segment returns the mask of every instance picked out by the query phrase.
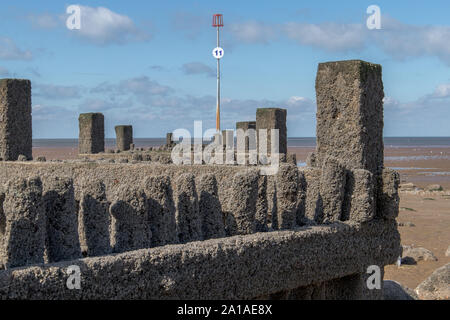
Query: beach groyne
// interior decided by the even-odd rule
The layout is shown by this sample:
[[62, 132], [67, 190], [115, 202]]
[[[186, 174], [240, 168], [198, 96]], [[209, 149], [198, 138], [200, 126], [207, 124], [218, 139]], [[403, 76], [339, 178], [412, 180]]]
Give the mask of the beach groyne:
[[[368, 267], [379, 267], [382, 276], [384, 266], [395, 262], [401, 254], [400, 239], [395, 219], [398, 213], [398, 172], [383, 168], [382, 133], [383, 126], [381, 66], [357, 60], [320, 64], [316, 84], [318, 106], [317, 149], [304, 169], [282, 161], [275, 175], [263, 174], [263, 166], [205, 165], [180, 165], [145, 162], [127, 163], [83, 162], [74, 163], [0, 162], [0, 263], [0, 299], [114, 299], [137, 298], [168, 299], [228, 299], [281, 298], [316, 299], [378, 299], [382, 297], [383, 288], [370, 289], [367, 285]], [[269, 109], [269, 129], [282, 128], [286, 114], [280, 109]], [[66, 284], [74, 265], [80, 269], [81, 289], [69, 289]], [[278, 138], [287, 139], [284, 132]]]

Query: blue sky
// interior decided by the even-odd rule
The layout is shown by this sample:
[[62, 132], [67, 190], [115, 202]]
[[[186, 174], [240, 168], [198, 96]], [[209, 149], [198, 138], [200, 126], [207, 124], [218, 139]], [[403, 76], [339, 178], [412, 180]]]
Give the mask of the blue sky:
[[[0, 3], [0, 78], [27, 78], [33, 82], [33, 138], [74, 138], [78, 136], [78, 114], [84, 112], [101, 112], [105, 114], [106, 137], [114, 137], [114, 124], [133, 124], [135, 137], [160, 137], [177, 128], [193, 129], [193, 120], [203, 120], [203, 130], [214, 127], [216, 82], [214, 77], [216, 62], [210, 53], [215, 46], [216, 34], [211, 24], [212, 13], [223, 13], [225, 25], [222, 31], [222, 45], [226, 56], [221, 60], [222, 74], [222, 129], [234, 128], [235, 121], [254, 120], [256, 107], [280, 107], [288, 109], [288, 136], [315, 136], [315, 95], [314, 84], [318, 62], [352, 59], [359, 59], [382, 64], [385, 95], [385, 136], [450, 136], [450, 2], [446, 1], [213, 1], [93, 1], [75, 2], [18, 0]], [[81, 30], [68, 30], [66, 26], [66, 7], [78, 4], [81, 8]], [[381, 30], [369, 30], [366, 26], [368, 5], [378, 5], [381, 10]]]

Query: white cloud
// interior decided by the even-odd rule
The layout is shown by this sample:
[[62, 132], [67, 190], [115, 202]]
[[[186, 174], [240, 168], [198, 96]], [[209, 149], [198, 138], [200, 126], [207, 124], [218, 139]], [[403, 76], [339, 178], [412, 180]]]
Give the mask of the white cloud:
[[248, 43], [267, 43], [277, 39], [278, 27], [275, 25], [271, 25], [261, 22], [251, 21], [247, 22], [230, 24], [229, 31], [235, 39], [241, 42]]
[[23, 50], [19, 49], [12, 39], [11, 39], [7, 37], [0, 37], [0, 59], [7, 60], [31, 60], [33, 56], [31, 52], [27, 50]]
[[382, 30], [377, 30], [377, 32], [370, 32], [369, 35], [373, 37], [369, 40], [375, 43], [383, 49], [388, 54], [396, 59], [401, 60], [409, 57], [432, 56], [437, 57], [445, 63], [450, 65], [450, 26], [436, 26], [428, 25], [424, 26], [405, 24], [398, 21], [392, 18], [387, 15], [383, 15], [382, 20]]
[[342, 24], [334, 23], [312, 24], [290, 23], [286, 24], [282, 29], [289, 38], [301, 44], [319, 48], [329, 51], [339, 51], [343, 52], [352, 51], [358, 51], [364, 48], [367, 30], [365, 26], [358, 24]]
[[440, 98], [450, 98], [450, 83], [448, 84], [442, 84], [438, 86], [435, 90], [433, 94], [433, 97]]
[[98, 45], [123, 44], [135, 41], [148, 41], [152, 36], [147, 32], [138, 29], [133, 21], [130, 17], [116, 13], [105, 7], [99, 7], [95, 8], [87, 6], [80, 6], [81, 10], [81, 30], [72, 30], [70, 34], [75, 34], [79, 37], [85, 40]]
[[268, 24], [260, 22], [250, 21], [231, 24], [228, 32], [232, 35], [233, 42], [244, 43], [269, 43], [277, 40], [284, 36], [304, 46], [308, 46], [329, 52], [356, 53], [373, 46], [379, 48], [392, 58], [398, 60], [402, 60], [413, 57], [432, 56], [436, 57], [450, 66], [450, 26], [426, 25], [415, 25], [403, 23], [391, 17], [387, 14], [382, 14], [382, 30], [368, 30], [366, 26], [365, 21], [359, 24], [351, 24], [330, 22], [322, 23], [304, 23], [290, 22], [282, 24]]
[[141, 103], [148, 104], [158, 97], [166, 96], [172, 93], [174, 89], [168, 86], [163, 85], [150, 79], [146, 76], [142, 76], [121, 81], [118, 83], [113, 83], [106, 82], [102, 83], [90, 90], [91, 93], [96, 94], [108, 94], [112, 100], [122, 96], [127, 96], [137, 98]]

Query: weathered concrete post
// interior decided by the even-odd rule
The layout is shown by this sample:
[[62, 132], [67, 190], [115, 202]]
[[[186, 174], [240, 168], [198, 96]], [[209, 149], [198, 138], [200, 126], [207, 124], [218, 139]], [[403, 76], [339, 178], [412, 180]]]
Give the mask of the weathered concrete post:
[[382, 69], [380, 65], [370, 63], [359, 60], [350, 60], [348, 61], [328, 62], [319, 64], [316, 82], [317, 108], [317, 143], [316, 166], [321, 167], [326, 156], [333, 156], [341, 161], [347, 169], [365, 169], [374, 174], [380, 174], [383, 166], [383, 96]]
[[110, 236], [110, 230], [111, 218], [109, 212], [109, 203], [106, 194], [106, 188], [103, 182], [96, 180], [88, 179], [83, 179], [81, 185], [82, 187], [81, 198], [79, 206], [78, 218], [81, 250], [85, 252], [87, 256], [97, 256], [111, 253]]
[[[259, 133], [261, 129], [267, 129], [267, 151], [269, 155], [271, 148], [271, 129], [279, 129], [279, 154], [287, 154], [287, 131], [286, 122], [287, 110], [278, 108], [258, 108], [256, 114], [256, 129], [259, 139]], [[258, 152], [260, 155], [260, 144], [258, 141]]]
[[7, 79], [0, 79], [0, 158], [6, 161], [16, 161], [20, 155], [24, 155], [28, 160], [32, 160], [32, 126], [31, 103], [31, 83], [29, 80]]
[[115, 127], [116, 137], [116, 141], [117, 149], [121, 151], [125, 151], [130, 150], [131, 146], [132, 143], [133, 145], [133, 130], [131, 125], [121, 125]]
[[173, 133], [167, 133], [166, 136], [166, 144], [167, 146], [171, 146], [175, 143], [172, 141], [173, 135]]
[[93, 154], [97, 153], [104, 152], [104, 118], [103, 114], [99, 113], [87, 113], [79, 115], [79, 154]]
[[3, 202], [3, 220], [1, 224], [2, 247], [0, 249], [0, 265], [2, 264], [7, 268], [21, 267], [27, 265], [44, 263], [44, 257], [46, 230], [45, 213], [42, 196], [42, 183], [39, 177], [32, 177], [27, 179], [19, 178], [13, 178], [6, 183], [5, 194], [2, 198]]
[[71, 178], [61, 178], [56, 176], [47, 179], [43, 194], [43, 199], [45, 208], [47, 233], [46, 242], [47, 256], [49, 262], [56, 262], [81, 258], [81, 251], [78, 230], [78, 216], [75, 207], [75, 199], [73, 181]]
[[[317, 122], [316, 132], [317, 142], [316, 154], [310, 160], [316, 168], [322, 168], [320, 180], [319, 195], [321, 214], [314, 217], [321, 223], [326, 223], [349, 219], [361, 222], [369, 220], [374, 216], [374, 193], [370, 185], [377, 183], [375, 177], [381, 175], [383, 168], [383, 99], [382, 66], [358, 60], [319, 63], [316, 80]], [[364, 273], [358, 276], [354, 282], [361, 283], [361, 289], [365, 286], [364, 280], [366, 277]], [[351, 281], [342, 280], [339, 284], [340, 288], [351, 287]]]

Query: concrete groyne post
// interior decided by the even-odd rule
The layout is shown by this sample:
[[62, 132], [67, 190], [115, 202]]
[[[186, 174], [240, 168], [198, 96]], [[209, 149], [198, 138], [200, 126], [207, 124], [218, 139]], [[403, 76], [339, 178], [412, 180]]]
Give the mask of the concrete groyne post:
[[79, 154], [94, 154], [104, 152], [105, 139], [104, 132], [104, 118], [103, 114], [99, 113], [86, 113], [84, 114], [80, 114], [79, 119]]
[[173, 138], [173, 133], [171, 132], [169, 133], [167, 133], [166, 136], [166, 146], [171, 146], [175, 144], [172, 140]]
[[199, 199], [199, 211], [202, 221], [202, 233], [205, 240], [213, 238], [220, 238], [225, 236], [224, 218], [223, 217], [222, 209], [218, 195], [218, 187], [216, 178], [214, 174], [205, 174], [198, 178], [197, 186]]
[[319, 218], [319, 223], [332, 223], [341, 220], [342, 216], [342, 209], [344, 201], [346, 178], [346, 170], [339, 160], [331, 156], [325, 158], [322, 164], [322, 170], [320, 180], [320, 196], [319, 200], [321, 203], [322, 214]]
[[78, 229], [78, 218], [76, 210], [73, 180], [69, 178], [52, 177], [45, 182], [44, 187], [44, 193], [43, 197], [46, 215], [46, 246], [48, 262], [56, 262], [81, 258], [81, 253]]
[[20, 155], [25, 156], [28, 160], [32, 160], [32, 132], [31, 97], [31, 83], [29, 80], [7, 79], [0, 79], [0, 159], [7, 161], [17, 161]]
[[133, 144], [133, 129], [131, 125], [121, 125], [115, 127], [116, 137], [116, 145], [118, 150], [122, 151], [126, 151], [131, 149], [131, 145]]
[[202, 221], [199, 210], [198, 195], [196, 190], [195, 177], [193, 174], [185, 173], [179, 176], [175, 179], [176, 191], [176, 220], [179, 242], [184, 243], [202, 240]]
[[317, 140], [316, 161], [319, 168], [327, 156], [332, 156], [340, 160], [346, 169], [365, 169], [374, 174], [380, 174], [383, 167], [383, 100], [384, 96], [382, 78], [382, 69], [380, 65], [374, 64], [359, 60], [351, 60], [347, 61], [319, 63], [316, 80], [317, 116], [316, 134]]
[[286, 124], [287, 110], [279, 108], [258, 108], [256, 112], [256, 129], [258, 136], [258, 154], [264, 153], [264, 146], [261, 145], [260, 140], [260, 130], [267, 130], [267, 153], [270, 154], [271, 152], [271, 129], [279, 129], [279, 154], [287, 154], [287, 128]]
[[282, 164], [279, 169], [276, 178], [277, 213], [273, 218], [272, 223], [272, 227], [275, 229], [291, 229], [296, 226], [298, 205], [298, 195], [300, 186], [299, 183], [299, 175], [297, 166], [286, 164]]
[[147, 196], [148, 212], [149, 225], [152, 232], [152, 247], [178, 243], [175, 215], [176, 211], [170, 177], [166, 175], [159, 176], [149, 176], [144, 182], [144, 190]]
[[105, 186], [103, 182], [95, 180], [84, 179], [81, 184], [82, 188], [81, 198], [79, 206], [79, 229], [81, 248], [87, 256], [98, 256], [111, 253], [110, 236], [110, 230], [111, 220], [109, 212], [109, 203], [107, 199]]
[[231, 194], [229, 200], [229, 205], [233, 220], [228, 222], [227, 228], [230, 235], [242, 235], [255, 233], [257, 229], [257, 225], [255, 217], [258, 199], [258, 186], [259, 174], [258, 170], [248, 170], [236, 173], [233, 178], [232, 183], [232, 187], [230, 188]]
[[148, 210], [147, 199], [144, 190], [138, 185], [129, 186], [125, 185], [119, 187], [114, 196], [115, 200], [110, 204], [110, 212], [112, 217], [111, 228], [111, 245], [115, 253], [135, 250], [145, 248], [149, 248], [151, 244], [152, 233], [148, 221]]
[[0, 260], [5, 268], [11, 268], [44, 263], [44, 257], [46, 230], [45, 213], [42, 196], [42, 183], [39, 177], [34, 177], [29, 179], [17, 178], [9, 180], [5, 189], [3, 204], [3, 216], [2, 234], [3, 241], [0, 250]]

